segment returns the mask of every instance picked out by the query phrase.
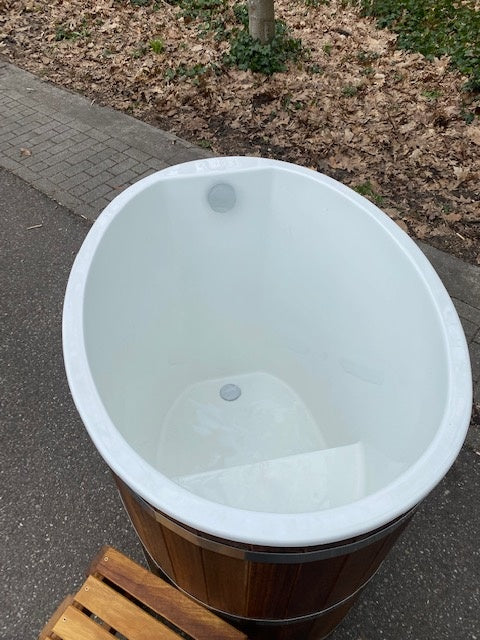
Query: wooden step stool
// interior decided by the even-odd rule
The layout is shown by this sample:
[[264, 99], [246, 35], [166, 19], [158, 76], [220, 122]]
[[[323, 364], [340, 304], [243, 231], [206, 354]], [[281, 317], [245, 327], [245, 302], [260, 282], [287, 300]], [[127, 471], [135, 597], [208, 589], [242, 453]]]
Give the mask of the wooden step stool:
[[195, 640], [247, 640], [245, 635], [161, 579], [111, 547], [103, 547], [92, 563], [86, 581], [74, 596], [66, 597], [39, 635], [39, 640], [112, 640], [116, 637], [128, 640], [179, 640], [186, 637]]

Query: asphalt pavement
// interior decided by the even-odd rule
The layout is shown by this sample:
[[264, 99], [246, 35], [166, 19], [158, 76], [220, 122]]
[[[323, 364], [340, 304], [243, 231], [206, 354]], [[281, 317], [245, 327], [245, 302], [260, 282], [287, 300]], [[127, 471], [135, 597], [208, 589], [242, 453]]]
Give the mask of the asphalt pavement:
[[[109, 471], [90, 441], [73, 404], [64, 373], [61, 342], [61, 316], [64, 292], [72, 262], [93, 220], [107, 201], [128, 184], [161, 167], [206, 155], [204, 151], [134, 119], [93, 104], [81, 97], [50, 85], [0, 60], [0, 319], [0, 536], [0, 565], [3, 579], [0, 591], [0, 639], [28, 640], [35, 637], [63, 597], [80, 585], [90, 560], [102, 544], [110, 544], [143, 563], [142, 551], [123, 509]], [[473, 420], [467, 440], [449, 474], [421, 505], [413, 521], [349, 615], [330, 638], [340, 640], [480, 640], [480, 441], [478, 425]], [[480, 377], [480, 269], [422, 244], [456, 304], [469, 342], [477, 400]], [[76, 153], [66, 152], [71, 139]]]

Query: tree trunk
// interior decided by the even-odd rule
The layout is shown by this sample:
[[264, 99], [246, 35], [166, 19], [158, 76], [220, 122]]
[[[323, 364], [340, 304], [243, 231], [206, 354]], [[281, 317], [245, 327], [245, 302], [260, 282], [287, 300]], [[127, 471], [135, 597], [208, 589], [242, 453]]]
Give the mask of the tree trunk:
[[263, 44], [268, 43], [274, 36], [275, 31], [274, 16], [274, 0], [248, 0], [249, 18], [249, 32], [252, 38], [259, 40]]

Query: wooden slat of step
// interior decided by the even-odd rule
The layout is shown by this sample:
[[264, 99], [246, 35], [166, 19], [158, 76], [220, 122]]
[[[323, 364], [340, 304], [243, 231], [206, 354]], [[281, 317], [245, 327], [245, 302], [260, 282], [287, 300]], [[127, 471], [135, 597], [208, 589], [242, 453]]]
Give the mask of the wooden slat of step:
[[109, 547], [104, 547], [94, 560], [90, 568], [91, 573], [97, 572], [122, 588], [129, 594], [184, 631], [195, 640], [247, 640], [245, 635], [182, 593], [113, 548]]
[[73, 595], [67, 595], [50, 618], [42, 630], [39, 635], [38, 640], [49, 640], [54, 626], [64, 612], [67, 607], [73, 603], [74, 599]]
[[57, 620], [53, 628], [53, 632], [63, 640], [113, 640], [114, 637], [98, 624], [77, 608], [69, 605], [62, 615]]
[[157, 620], [131, 601], [100, 580], [93, 576], [89, 576], [83, 586], [75, 596], [75, 600], [130, 640], [179, 640], [179, 635]]

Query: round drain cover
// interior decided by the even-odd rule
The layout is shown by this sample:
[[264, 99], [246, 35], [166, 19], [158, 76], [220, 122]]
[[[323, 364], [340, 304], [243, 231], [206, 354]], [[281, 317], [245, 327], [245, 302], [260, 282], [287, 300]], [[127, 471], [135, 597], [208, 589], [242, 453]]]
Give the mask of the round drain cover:
[[214, 212], [225, 213], [231, 210], [234, 206], [236, 202], [236, 194], [234, 189], [230, 184], [220, 183], [213, 186], [209, 191], [207, 197], [209, 203]]
[[233, 384], [226, 384], [220, 388], [220, 397], [227, 401], [233, 401], [239, 398], [241, 394], [241, 389], [237, 385]]

